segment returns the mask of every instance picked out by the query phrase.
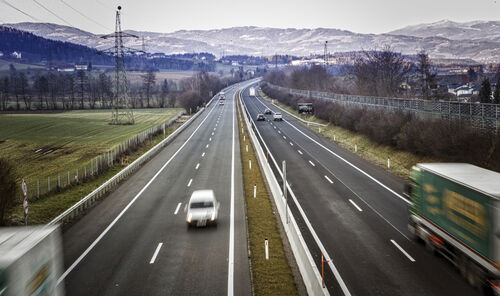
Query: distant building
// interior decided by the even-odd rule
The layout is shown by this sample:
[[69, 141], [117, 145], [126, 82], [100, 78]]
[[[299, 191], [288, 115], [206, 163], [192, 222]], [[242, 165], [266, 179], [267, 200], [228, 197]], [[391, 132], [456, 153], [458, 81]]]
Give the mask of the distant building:
[[88, 69], [88, 65], [86, 64], [75, 64], [74, 69], [77, 71], [87, 71]]

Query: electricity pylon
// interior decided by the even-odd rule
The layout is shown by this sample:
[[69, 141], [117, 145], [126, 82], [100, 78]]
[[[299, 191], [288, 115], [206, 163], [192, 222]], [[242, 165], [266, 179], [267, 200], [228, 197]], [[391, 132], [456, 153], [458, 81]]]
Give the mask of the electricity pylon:
[[122, 32], [120, 16], [121, 6], [118, 6], [116, 14], [115, 32], [107, 35], [101, 36], [104, 39], [109, 39], [113, 38], [115, 41], [115, 46], [103, 51], [104, 52], [115, 56], [115, 75], [114, 98], [112, 104], [112, 116], [110, 124], [124, 125], [125, 124], [134, 124], [135, 122], [133, 112], [131, 106], [130, 99], [128, 95], [128, 83], [126, 75], [125, 60], [125, 53], [132, 54], [143, 51], [125, 47], [123, 44], [123, 38], [139, 38], [138, 36]]
[[328, 67], [328, 58], [329, 58], [327, 45], [328, 43], [328, 41], [325, 41], [324, 48], [324, 61], [325, 67]]

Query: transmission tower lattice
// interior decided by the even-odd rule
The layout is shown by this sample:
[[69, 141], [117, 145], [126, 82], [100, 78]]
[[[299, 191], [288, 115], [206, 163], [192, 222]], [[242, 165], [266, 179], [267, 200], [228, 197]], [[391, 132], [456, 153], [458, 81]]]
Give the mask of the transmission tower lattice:
[[122, 32], [120, 16], [121, 6], [118, 6], [116, 13], [116, 17], [115, 32], [107, 35], [101, 36], [104, 39], [114, 39], [115, 43], [114, 47], [102, 51], [115, 56], [115, 75], [114, 98], [112, 104], [113, 109], [110, 124], [124, 125], [125, 124], [134, 124], [135, 122], [133, 113], [131, 106], [130, 99], [128, 95], [128, 84], [125, 65], [125, 54], [134, 54], [143, 51], [125, 47], [123, 44], [123, 38], [139, 38], [138, 36]]
[[328, 65], [328, 58], [329, 58], [327, 45], [328, 43], [328, 41], [325, 41], [324, 48], [324, 63], [326, 68]]

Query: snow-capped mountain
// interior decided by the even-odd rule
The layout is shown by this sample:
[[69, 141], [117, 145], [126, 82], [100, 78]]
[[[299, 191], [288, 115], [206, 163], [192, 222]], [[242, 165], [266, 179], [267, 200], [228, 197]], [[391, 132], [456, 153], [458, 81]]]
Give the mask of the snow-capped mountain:
[[388, 34], [401, 35], [420, 37], [441, 37], [454, 40], [471, 40], [494, 41], [500, 41], [500, 22], [496, 21], [476, 21], [460, 23], [447, 20], [443, 20], [434, 23], [422, 24], [409, 26], [389, 32]]
[[[424, 48], [433, 59], [471, 59], [482, 62], [500, 62], [500, 30], [494, 29], [500, 27], [500, 22], [479, 22], [457, 23], [449, 21], [443, 21], [435, 23], [411, 26], [384, 34], [360, 34], [344, 30], [323, 28], [309, 29], [285, 29], [254, 27], [236, 27], [223, 29], [205, 30], [183, 30], [170, 33], [163, 33], [132, 31], [125, 31], [139, 36], [139, 39], [126, 38], [126, 46], [137, 48], [142, 48], [142, 38], [144, 38], [147, 52], [162, 52], [167, 54], [191, 52], [209, 52], [219, 56], [223, 53], [227, 55], [236, 54], [261, 55], [271, 56], [276, 53], [303, 56], [322, 53], [324, 42], [328, 39], [328, 49], [330, 53], [363, 50], [380, 49], [387, 45], [405, 54], [414, 54]], [[113, 41], [100, 38], [94, 34], [70, 27], [52, 24], [32, 23], [5, 24], [17, 29], [27, 31], [46, 38], [76, 43], [99, 49], [109, 48], [114, 45]]]

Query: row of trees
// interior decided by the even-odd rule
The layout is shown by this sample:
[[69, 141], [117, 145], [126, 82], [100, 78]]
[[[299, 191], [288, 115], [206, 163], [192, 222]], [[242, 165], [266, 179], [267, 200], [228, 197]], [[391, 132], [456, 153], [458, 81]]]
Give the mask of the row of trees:
[[266, 80], [271, 83], [293, 88], [351, 94], [386, 97], [411, 96], [417, 96], [424, 99], [432, 99], [441, 98], [436, 89], [436, 74], [432, 72], [431, 62], [426, 52], [422, 51], [417, 54], [415, 58], [411, 59], [393, 50], [388, 46], [381, 50], [363, 51], [355, 58], [353, 65], [344, 67], [342, 76], [336, 76], [330, 73], [322, 66], [317, 65], [289, 70], [288, 74], [276, 71], [267, 75]]
[[[114, 82], [113, 73], [80, 71], [69, 73], [59, 72], [37, 73], [30, 77], [24, 72], [11, 67], [10, 74], [0, 78], [0, 110], [5, 111], [28, 110], [61, 110], [84, 109], [113, 108], [113, 97]], [[166, 80], [157, 81], [156, 73], [153, 69], [149, 69], [134, 83], [129, 83], [129, 95], [132, 108], [160, 108], [180, 106], [185, 107], [187, 111], [195, 109], [201, 98], [205, 100], [228, 84], [250, 78], [247, 74], [241, 71], [234, 72], [233, 78], [223, 78], [201, 71], [191, 77], [178, 81]], [[197, 94], [198, 98], [177, 104], [179, 97], [187, 91]]]

